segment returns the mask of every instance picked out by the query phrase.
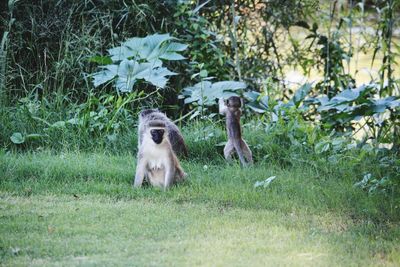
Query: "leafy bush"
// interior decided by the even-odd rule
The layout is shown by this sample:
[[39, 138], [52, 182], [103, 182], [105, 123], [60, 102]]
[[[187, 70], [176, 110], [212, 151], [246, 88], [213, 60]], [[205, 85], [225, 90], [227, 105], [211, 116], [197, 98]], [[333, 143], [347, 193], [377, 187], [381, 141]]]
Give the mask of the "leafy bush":
[[42, 147], [47, 147], [58, 150], [63, 149], [74, 149], [91, 150], [106, 147], [111, 150], [118, 151], [118, 149], [125, 148], [133, 149], [135, 142], [132, 142], [132, 136], [135, 136], [134, 125], [136, 121], [136, 112], [126, 108], [128, 105], [140, 100], [134, 93], [126, 97], [110, 95], [104, 95], [99, 98], [92, 94], [84, 104], [71, 104], [69, 109], [56, 110], [52, 102], [47, 102], [45, 98], [41, 101], [26, 98], [21, 100], [17, 106], [12, 109], [5, 107], [0, 108], [0, 137], [2, 146], [11, 149], [17, 148], [22, 149], [38, 149]]
[[115, 87], [120, 92], [131, 92], [135, 83], [139, 80], [144, 80], [159, 88], [164, 88], [168, 80], [167, 76], [175, 75], [175, 73], [162, 66], [162, 60], [181, 60], [185, 58], [177, 52], [183, 52], [188, 46], [177, 42], [171, 42], [176, 39], [167, 34], [155, 34], [141, 38], [135, 37], [127, 40], [120, 46], [108, 49], [109, 57], [96, 57], [92, 60], [99, 62], [110, 62], [114, 63], [100, 66], [102, 70], [92, 75], [93, 79], [93, 83], [95, 87], [115, 80]]
[[[210, 0], [196, 6], [199, 1], [181, 1], [181, 3], [176, 6], [176, 11], [174, 14], [174, 19], [175, 25], [174, 35], [177, 36], [189, 45], [187, 53], [187, 56], [191, 63], [183, 65], [187, 78], [192, 77], [197, 71], [198, 65], [202, 65], [201, 69], [207, 72], [210, 77], [213, 77], [217, 80], [224, 80], [231, 79], [234, 67], [230, 59], [230, 55], [224, 49], [224, 36], [219, 34], [220, 28], [214, 28], [213, 21], [201, 15], [208, 12], [210, 4]], [[215, 10], [216, 14], [219, 11]]]
[[372, 117], [372, 121], [367, 122], [371, 127], [380, 126], [391, 116], [385, 119], [382, 115], [384, 112], [395, 113], [400, 106], [400, 98], [398, 97], [392, 96], [384, 98], [375, 98], [380, 88], [375, 84], [367, 84], [354, 89], [346, 89], [329, 99], [327, 95], [321, 95], [317, 97], [312, 97], [307, 99], [307, 104], [317, 104], [318, 106], [317, 110], [321, 115], [321, 119], [327, 128], [346, 128], [351, 127], [352, 121], [366, 119], [367, 116]]

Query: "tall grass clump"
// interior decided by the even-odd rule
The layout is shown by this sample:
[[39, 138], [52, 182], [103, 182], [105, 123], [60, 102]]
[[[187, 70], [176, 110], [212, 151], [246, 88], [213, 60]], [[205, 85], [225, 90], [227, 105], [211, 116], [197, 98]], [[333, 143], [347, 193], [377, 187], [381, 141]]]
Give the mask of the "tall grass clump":
[[89, 58], [99, 54], [103, 54], [107, 49], [132, 36], [141, 36], [158, 31], [163, 32], [167, 31], [168, 23], [162, 23], [171, 16], [174, 6], [156, 1], [137, 1], [133, 4], [127, 5], [119, 1], [70, 1], [66, 2], [60, 1], [47, 0], [40, 3], [25, 1], [20, 1], [15, 4], [13, 15], [15, 19], [9, 37], [9, 61], [8, 76], [11, 89], [8, 93], [13, 98], [24, 96], [35, 93], [41, 96], [47, 96], [58, 97], [60, 102], [65, 97], [75, 100], [84, 100], [92, 88], [89, 80], [85, 75], [93, 70], [94, 65], [89, 63]]

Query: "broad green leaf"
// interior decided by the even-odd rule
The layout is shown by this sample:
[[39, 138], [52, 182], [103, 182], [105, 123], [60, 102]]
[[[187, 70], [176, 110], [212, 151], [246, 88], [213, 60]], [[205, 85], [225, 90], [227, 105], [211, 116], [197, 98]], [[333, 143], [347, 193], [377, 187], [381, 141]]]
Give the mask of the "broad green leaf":
[[93, 56], [88, 59], [89, 62], [97, 63], [103, 65], [112, 64], [113, 62], [111, 58], [107, 56]]
[[393, 109], [399, 108], [400, 106], [400, 99], [396, 99], [398, 100], [390, 101], [392, 102], [388, 103], [388, 107], [392, 108]]
[[222, 97], [225, 99], [227, 99], [232, 96], [238, 96], [238, 94], [234, 92], [228, 91], [223, 91], [222, 93]]
[[130, 49], [130, 48], [123, 45], [123, 46], [116, 47], [114, 48], [108, 49], [108, 53], [109, 53], [113, 62], [117, 62], [121, 61], [125, 59], [133, 58], [137, 58], [139, 54], [139, 51]]
[[354, 184], [354, 188], [355, 187], [365, 188], [370, 180], [371, 180], [372, 176], [371, 173], [367, 173], [362, 177], [364, 178], [360, 181]]
[[199, 83], [198, 83], [191, 87], [187, 87], [183, 89], [183, 95], [187, 96], [186, 100], [185, 98], [185, 103], [191, 103], [196, 102], [200, 105], [203, 105], [203, 99], [205, 103], [206, 101], [207, 96], [206, 95], [208, 91], [210, 91], [212, 84], [210, 81], [203, 81]]
[[118, 77], [116, 81], [116, 85], [117, 89], [121, 92], [131, 92], [135, 83], [139, 80], [145, 80], [150, 83], [161, 88], [164, 88], [168, 79], [166, 76], [176, 75], [174, 73], [165, 68], [157, 66], [157, 64], [155, 69], [154, 64], [148, 63], [140, 63], [136, 61], [132, 60], [123, 60], [120, 64], [119, 68]]
[[204, 78], [208, 76], [208, 74], [207, 70], [201, 70], [199, 74], [201, 78]]
[[95, 87], [98, 87], [100, 85], [110, 81], [115, 78], [115, 77], [118, 73], [118, 66], [116, 65], [107, 65], [105, 66], [101, 66], [102, 70], [92, 75], [93, 79], [93, 83]]
[[255, 188], [261, 187], [266, 188], [270, 185], [272, 181], [276, 179], [276, 176], [272, 176], [268, 178], [263, 181], [257, 181], [254, 185]]
[[301, 87], [297, 89], [294, 95], [292, 100], [293, 102], [296, 106], [297, 107], [299, 106], [300, 102], [302, 102], [304, 99], [308, 94], [311, 91], [312, 87], [312, 83], [306, 83], [301, 86]]
[[191, 120], [195, 118], [197, 116], [201, 114], [201, 111], [200, 110], [196, 110], [196, 112], [190, 116], [189, 120]]
[[324, 141], [324, 140], [320, 142], [315, 145], [315, 152], [318, 154], [324, 153], [324, 152], [328, 151], [330, 147], [330, 143], [328, 141]]
[[168, 80], [169, 79], [165, 76], [172, 76], [177, 74], [175, 73], [170, 71], [166, 68], [162, 67], [158, 67], [158, 68], [150, 70], [148, 76], [145, 76], [144, 79], [154, 85], [161, 88], [164, 88]]
[[143, 45], [146, 37], [144, 38], [133, 37], [124, 42], [121, 46], [116, 47], [109, 49], [108, 50], [108, 51], [111, 56], [112, 61], [116, 62], [132, 58], [138, 60], [142, 58], [140, 55], [140, 51], [143, 49]]
[[269, 102], [269, 97], [266, 95], [265, 95], [261, 97], [260, 100], [260, 105], [261, 105], [267, 109], [268, 109], [268, 104], [269, 106], [268, 100]]
[[228, 81], [220, 81], [222, 82], [217, 82], [212, 85], [212, 88], [215, 90], [223, 91], [228, 90], [232, 91], [246, 88], [246, 84], [244, 82]]
[[149, 75], [149, 72], [151, 68], [151, 64], [147, 63], [140, 63], [136, 61], [132, 60], [125, 60], [120, 63], [119, 68], [118, 77], [116, 81], [116, 87], [118, 91], [123, 92], [131, 92], [136, 81], [140, 79], [144, 79], [144, 77]]
[[186, 58], [181, 55], [177, 53], [172, 52], [170, 53], [165, 53], [161, 55], [160, 56], [159, 58], [167, 60], [172, 60], [176, 61], [179, 60], [183, 60]]
[[[121, 45], [127, 48], [131, 51], [137, 51], [137, 53], [142, 48], [143, 44], [145, 41], [146, 37], [142, 38], [138, 37], [132, 37], [134, 38], [130, 38]], [[126, 59], [125, 57], [124, 59]]]
[[160, 49], [160, 53], [159, 58], [169, 60], [182, 60], [186, 58], [175, 52], [180, 52], [186, 50], [188, 46], [189, 45], [173, 42], [172, 42], [165, 45]]
[[21, 144], [25, 142], [25, 137], [19, 132], [15, 132], [15, 134], [14, 132], [10, 138], [11, 141], [15, 144]]
[[188, 45], [180, 43], [174, 42], [173, 42], [169, 43], [169, 44], [165, 46], [166, 52], [181, 52], [187, 49]]
[[210, 2], [210, 0], [208, 0], [203, 3], [199, 5], [191, 12], [196, 13], [197, 13], [201, 8]]
[[[147, 59], [148, 61], [152, 61], [155, 59], [159, 59], [162, 54], [160, 48], [161, 44], [166, 41], [168, 40], [175, 39], [168, 34], [153, 34], [155, 35], [151, 35], [144, 38], [142, 47], [139, 51], [141, 60], [142, 59]], [[134, 46], [130, 48], [134, 49]]]
[[358, 90], [352, 89], [346, 89], [331, 99], [330, 103], [335, 103], [350, 102], [354, 100], [358, 97], [360, 93]]
[[[115, 85], [120, 92], [130, 92], [138, 80], [144, 80], [158, 87], [164, 88], [170, 76], [176, 74], [163, 67], [161, 59], [168, 60], [179, 60], [186, 59], [179, 53], [188, 48], [188, 45], [170, 41], [176, 39], [168, 34], [154, 34], [142, 38], [136, 37], [129, 39], [120, 46], [109, 49], [110, 59], [116, 64], [101, 66], [102, 70], [92, 75], [93, 79], [93, 83], [95, 87], [108, 82], [116, 78]], [[107, 57], [93, 57], [93, 60], [99, 61]]]
[[264, 108], [257, 103], [253, 102], [254, 103], [248, 103], [247, 106], [254, 111], [258, 113], [264, 113], [266, 112], [265, 108]]
[[385, 111], [388, 108], [392, 108], [392, 109], [399, 106], [400, 105], [400, 101], [395, 98], [394, 96], [390, 96], [382, 99], [373, 100], [372, 102], [373, 104], [373, 111], [377, 113], [381, 113]]
[[243, 95], [245, 98], [251, 102], [257, 101], [259, 97], [261, 94], [259, 92], [253, 91], [247, 91], [249, 92], [244, 92]]

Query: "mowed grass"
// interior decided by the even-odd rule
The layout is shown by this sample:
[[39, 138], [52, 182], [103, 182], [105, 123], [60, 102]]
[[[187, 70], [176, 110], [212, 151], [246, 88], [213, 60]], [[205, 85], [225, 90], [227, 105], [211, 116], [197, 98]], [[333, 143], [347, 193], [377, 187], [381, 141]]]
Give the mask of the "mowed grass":
[[[351, 177], [334, 177], [335, 173], [322, 174], [310, 167], [304, 166], [283, 168], [260, 161], [250, 168], [242, 169], [237, 164], [229, 165], [218, 159], [211, 162], [183, 161], [182, 165], [189, 174], [188, 181], [165, 192], [156, 188], [148, 187], [134, 190], [131, 186], [135, 163], [133, 155], [110, 155], [100, 152], [87, 154], [75, 152], [53, 153], [44, 151], [24, 154], [0, 153], [0, 264], [6, 266], [52, 266], [56, 265], [75, 266], [264, 266], [286, 265], [291, 266], [335, 266], [339, 265], [364, 266], [398, 266], [400, 262], [399, 200], [381, 194], [371, 195], [353, 186], [355, 178]], [[268, 188], [254, 188], [254, 183], [273, 175], [277, 177]]]

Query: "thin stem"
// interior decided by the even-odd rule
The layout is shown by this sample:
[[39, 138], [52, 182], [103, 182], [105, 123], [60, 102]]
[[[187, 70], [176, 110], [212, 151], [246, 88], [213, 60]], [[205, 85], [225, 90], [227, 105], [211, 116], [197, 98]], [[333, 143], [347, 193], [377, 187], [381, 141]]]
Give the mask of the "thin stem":
[[173, 121], [175, 124], [181, 121], [192, 114], [197, 110], [195, 109], [192, 110], [179, 118]]
[[232, 24], [232, 29], [233, 27], [232, 34], [232, 43], [235, 53], [235, 62], [236, 68], [240, 82], [242, 79], [241, 72], [239, 55], [237, 41], [237, 36], [236, 21], [235, 2], [236, 1], [232, 0], [231, 3]]
[[388, 5], [388, 18], [387, 33], [386, 33], [388, 52], [387, 50], [388, 64], [388, 72], [387, 76], [388, 80], [389, 93], [391, 96], [392, 92], [393, 82], [392, 76], [393, 72], [392, 67], [392, 54], [391, 47], [392, 43], [393, 25], [393, 4], [394, 6], [393, 0], [390, 0]]
[[[350, 23], [349, 28], [349, 43], [350, 47], [349, 49], [349, 53], [351, 56], [353, 52], [352, 37], [352, 30], [353, 20], [352, 16], [353, 10], [353, 2], [354, 1], [350, 0], [350, 4], [349, 19]], [[350, 69], [351, 71], [350, 62], [350, 56], [348, 56], [347, 59], [347, 66], [348, 70], [347, 71], [348, 75], [350, 75]]]

